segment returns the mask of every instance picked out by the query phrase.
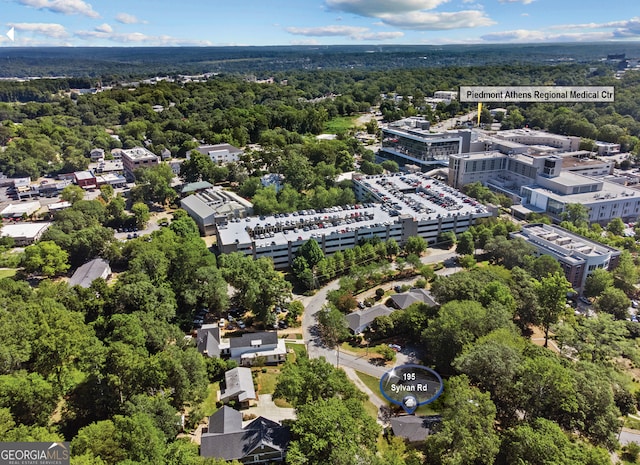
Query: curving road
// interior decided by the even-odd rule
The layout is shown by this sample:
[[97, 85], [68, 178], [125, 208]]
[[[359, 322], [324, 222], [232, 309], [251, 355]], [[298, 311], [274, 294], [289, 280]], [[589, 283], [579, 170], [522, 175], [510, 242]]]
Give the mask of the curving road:
[[[328, 349], [321, 340], [318, 334], [316, 315], [326, 302], [328, 291], [339, 289], [339, 280], [334, 280], [318, 291], [314, 296], [304, 297], [301, 300], [305, 307], [302, 319], [303, 338], [310, 358], [323, 357], [333, 365], [347, 367], [380, 378], [389, 368], [375, 365], [369, 362], [368, 357], [363, 355], [355, 355], [341, 351], [339, 355], [337, 349]], [[458, 254], [449, 250], [431, 249], [427, 255], [421, 261], [426, 264], [441, 262], [447, 262]], [[396, 359], [396, 366], [415, 361], [413, 351], [406, 349], [398, 353]], [[448, 267], [438, 271], [438, 274], [450, 274], [461, 269], [453, 267]]]

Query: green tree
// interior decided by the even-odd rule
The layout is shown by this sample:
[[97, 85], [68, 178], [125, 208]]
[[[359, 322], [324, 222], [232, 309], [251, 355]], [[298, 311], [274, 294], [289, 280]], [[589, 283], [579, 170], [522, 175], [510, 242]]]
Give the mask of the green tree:
[[608, 288], [614, 286], [614, 279], [612, 274], [608, 271], [599, 267], [589, 274], [586, 279], [583, 293], [587, 297], [598, 297]]
[[69, 270], [70, 266], [68, 262], [69, 254], [53, 241], [42, 241], [38, 243], [28, 246], [25, 250], [23, 258], [23, 265], [25, 270], [29, 273], [39, 273], [45, 276], [52, 277], [64, 273]]
[[621, 218], [617, 217], [616, 217], [609, 222], [607, 226], [607, 231], [608, 231], [612, 234], [618, 236], [622, 236], [624, 233], [625, 227], [626, 227]]
[[545, 342], [544, 346], [547, 347], [549, 330], [551, 325], [556, 323], [566, 308], [566, 298], [568, 293], [572, 291], [571, 285], [562, 273], [557, 272], [552, 275], [542, 278], [535, 287], [539, 305], [539, 312], [540, 322], [543, 328], [545, 335]]
[[568, 204], [565, 206], [565, 210], [562, 215], [563, 220], [568, 221], [578, 228], [582, 227], [587, 226], [589, 218], [589, 213], [586, 207], [582, 204], [577, 203], [575, 204]]
[[469, 255], [473, 256], [475, 252], [475, 244], [473, 236], [470, 231], [466, 231], [459, 235], [456, 247], [456, 252], [462, 255]]
[[412, 254], [416, 254], [414, 255], [421, 256], [427, 249], [427, 243], [423, 237], [419, 236], [410, 236], [407, 241], [404, 247], [404, 251], [407, 255]]
[[136, 226], [141, 229], [145, 228], [150, 218], [150, 214], [149, 209], [147, 205], [141, 202], [137, 202], [131, 207], [131, 211], [135, 218], [136, 222]]
[[67, 186], [61, 191], [60, 195], [61, 199], [68, 202], [72, 204], [72, 205], [81, 200], [83, 200], [85, 193], [84, 189], [79, 186], [71, 184]]
[[58, 397], [53, 386], [37, 373], [28, 373], [24, 371], [20, 371], [13, 374], [0, 376], [0, 407], [9, 409], [12, 419], [21, 424], [46, 426], [57, 404]]
[[[607, 450], [594, 448], [585, 442], [572, 442], [564, 431], [555, 423], [543, 418], [537, 418], [528, 424], [523, 424], [506, 431], [502, 441], [500, 457], [504, 463], [517, 463], [523, 465], [564, 465], [610, 463]], [[599, 457], [594, 461], [592, 457]]]
[[336, 396], [344, 400], [353, 399], [361, 402], [365, 397], [348, 378], [343, 370], [336, 368], [323, 358], [313, 359], [302, 357], [293, 362], [287, 362], [280, 375], [274, 391], [274, 397], [283, 398], [294, 406], [299, 407], [318, 400], [326, 400]]
[[631, 305], [631, 301], [622, 290], [612, 287], [607, 287], [596, 300], [595, 305], [594, 305], [597, 310], [603, 312], [613, 315], [616, 320], [623, 320], [629, 318], [629, 309]]
[[376, 449], [376, 439], [379, 432], [379, 427], [371, 417], [365, 412], [361, 403], [356, 400], [345, 400], [335, 398], [322, 399], [300, 406], [297, 410], [297, 419], [291, 427], [293, 438], [287, 456], [287, 463], [291, 465], [300, 465], [312, 463], [321, 463], [329, 465], [351, 465], [358, 462], [375, 453]]
[[614, 286], [622, 290], [628, 295], [633, 295], [635, 291], [635, 286], [638, 281], [638, 274], [636, 266], [630, 253], [626, 250], [621, 252], [618, 264], [612, 271], [614, 279]]
[[469, 385], [469, 379], [463, 375], [451, 378], [445, 389], [445, 397], [442, 403], [442, 423], [438, 432], [427, 438], [426, 445], [430, 463], [438, 465], [493, 464], [499, 450], [500, 440], [495, 428], [496, 407], [491, 400], [489, 394]]
[[313, 269], [324, 257], [324, 253], [322, 251], [320, 247], [315, 239], [309, 239], [299, 248], [296, 255], [305, 259], [309, 267]]
[[539, 280], [543, 278], [558, 272], [561, 273], [563, 272], [561, 265], [555, 258], [550, 255], [541, 255], [538, 257], [533, 259], [526, 265], [526, 269], [532, 277]]
[[349, 337], [349, 332], [344, 314], [341, 313], [337, 308], [332, 305], [325, 305], [321, 311], [317, 313], [317, 317], [321, 338], [323, 342], [327, 347], [332, 348], [336, 347], [343, 341]]

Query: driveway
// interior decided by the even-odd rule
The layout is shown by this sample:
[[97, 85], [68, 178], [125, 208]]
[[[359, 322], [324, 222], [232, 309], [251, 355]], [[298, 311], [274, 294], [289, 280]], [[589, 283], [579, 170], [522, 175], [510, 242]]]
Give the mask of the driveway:
[[[295, 419], [296, 417], [294, 408], [285, 408], [276, 406], [272, 398], [272, 394], [261, 394], [256, 405], [247, 409], [242, 411], [243, 414], [252, 414], [257, 417], [261, 416], [280, 423], [284, 420], [291, 419]], [[242, 423], [245, 427], [251, 420]]]

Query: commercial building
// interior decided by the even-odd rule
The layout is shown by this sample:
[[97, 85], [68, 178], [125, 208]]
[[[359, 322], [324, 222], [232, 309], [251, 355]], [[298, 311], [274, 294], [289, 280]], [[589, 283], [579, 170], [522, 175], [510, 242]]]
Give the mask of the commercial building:
[[437, 133], [429, 133], [429, 121], [417, 118], [409, 118], [392, 124], [382, 130], [382, 144], [378, 157], [395, 161], [401, 166], [408, 164], [415, 164], [425, 171], [441, 166], [448, 166], [449, 155], [470, 152], [471, 131], [467, 129]]
[[537, 130], [525, 128], [503, 131], [501, 131], [495, 134], [494, 138], [500, 140], [507, 141], [528, 146], [544, 146], [554, 148], [563, 152], [570, 152], [579, 150], [581, 138], [576, 136], [565, 136]]
[[23, 202], [16, 204], [10, 204], [6, 207], [0, 213], [1, 218], [17, 218], [28, 217], [36, 213], [41, 207], [40, 201], [32, 201], [30, 202]]
[[567, 279], [575, 290], [581, 290], [585, 283], [587, 276], [597, 269], [603, 269], [610, 270], [616, 267], [619, 261], [620, 251], [611, 247], [590, 240], [560, 227], [543, 224], [529, 224], [523, 226], [522, 230], [509, 234], [513, 238], [520, 237], [537, 249], [539, 255], [549, 255], [557, 259], [561, 265]]
[[196, 148], [195, 150], [204, 155], [209, 156], [212, 161], [217, 164], [220, 165], [239, 161], [240, 157], [244, 152], [240, 149], [229, 144], [223, 143], [224, 144], [202, 145]]
[[219, 252], [226, 253], [240, 251], [255, 258], [271, 257], [277, 269], [287, 268], [292, 262], [299, 247], [311, 238], [316, 240], [325, 254], [329, 255], [358, 245], [361, 240], [374, 237], [384, 240], [394, 239], [402, 246], [410, 236], [419, 235], [431, 244], [437, 242], [439, 234], [450, 231], [458, 234], [465, 231], [480, 218], [492, 216], [487, 208], [454, 189], [422, 173], [404, 175], [399, 173], [391, 176], [356, 176], [353, 180], [356, 197], [362, 203], [328, 208], [320, 210], [308, 210], [271, 216], [252, 217], [217, 224], [215, 230]]
[[25, 222], [9, 224], [4, 224], [0, 230], [0, 236], [13, 238], [15, 246], [25, 246], [30, 245], [39, 240], [52, 223], [48, 222], [37, 222], [35, 223]]
[[74, 172], [74, 176], [75, 182], [78, 186], [86, 190], [95, 189], [97, 186], [96, 176], [90, 171], [81, 171], [77, 172]]
[[181, 200], [181, 206], [197, 224], [201, 233], [206, 236], [214, 234], [216, 224], [225, 223], [247, 217], [253, 213], [253, 206], [250, 202], [234, 193], [218, 187], [211, 187], [186, 197]]
[[159, 164], [159, 158], [149, 150], [143, 147], [134, 147], [136, 148], [120, 150], [124, 172], [127, 179], [131, 180], [135, 180], [135, 170], [143, 168], [148, 168]]
[[523, 217], [530, 212], [546, 213], [560, 221], [567, 205], [578, 203], [585, 205], [589, 212], [589, 222], [608, 223], [612, 218], [620, 217], [627, 221], [634, 221], [640, 213], [640, 193], [634, 189], [603, 179], [612, 170], [611, 161], [592, 159], [581, 156], [583, 152], [551, 155], [532, 153], [505, 154], [498, 151], [452, 155], [450, 158], [448, 183], [452, 186], [458, 188], [473, 182], [480, 182], [495, 191], [510, 196], [516, 205], [513, 209], [515, 214]]

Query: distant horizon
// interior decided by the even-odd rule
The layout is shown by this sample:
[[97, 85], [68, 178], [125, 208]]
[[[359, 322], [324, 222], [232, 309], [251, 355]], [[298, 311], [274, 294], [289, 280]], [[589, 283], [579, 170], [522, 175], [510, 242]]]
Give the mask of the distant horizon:
[[[199, 0], [183, 0], [179, 3], [161, 0], [132, 2], [119, 0], [0, 0], [3, 12], [0, 28], [0, 48], [25, 47], [52, 47], [205, 46], [218, 47], [241, 46], [263, 47], [278, 46], [379, 45], [467, 45], [616, 42], [621, 41], [640, 41], [640, 16], [629, 17], [628, 11], [635, 11], [636, 0], [618, 0], [612, 5], [603, 6], [602, 2], [593, 0], [433, 0], [287, 0], [229, 2], [207, 2]], [[12, 27], [14, 31], [14, 42], [6, 34]]]
[[219, 48], [300, 48], [315, 49], [344, 47], [365, 48], [385, 47], [390, 48], [396, 47], [400, 48], [405, 47], [485, 47], [490, 46], [523, 47], [529, 46], [542, 47], [546, 46], [563, 47], [597, 45], [601, 46], [612, 45], [632, 45], [640, 48], [640, 41], [630, 40], [603, 40], [601, 41], [579, 42], [517, 42], [513, 43], [495, 42], [471, 43], [443, 43], [439, 44], [417, 43], [385, 43], [357, 44], [345, 43], [309, 45], [305, 44], [263, 44], [257, 45], [245, 44], [223, 45], [143, 45], [137, 44], [125, 45], [33, 45], [8, 47], [4, 49], [0, 47], [1, 51], [27, 49], [94, 49], [98, 48], [107, 49], [150, 49], [154, 48], [165, 49], [188, 48], [202, 49]]

